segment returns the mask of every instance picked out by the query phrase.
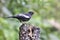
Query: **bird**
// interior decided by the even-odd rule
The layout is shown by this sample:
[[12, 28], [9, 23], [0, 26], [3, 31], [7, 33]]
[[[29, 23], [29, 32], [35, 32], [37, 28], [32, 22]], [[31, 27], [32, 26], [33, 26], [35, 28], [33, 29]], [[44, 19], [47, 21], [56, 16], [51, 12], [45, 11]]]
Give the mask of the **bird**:
[[24, 13], [20, 14], [19, 14], [12, 16], [6, 17], [9, 18], [15, 18], [19, 20], [20, 22], [24, 22], [29, 21], [34, 13], [35, 12], [30, 11], [27, 13], [22, 14]]

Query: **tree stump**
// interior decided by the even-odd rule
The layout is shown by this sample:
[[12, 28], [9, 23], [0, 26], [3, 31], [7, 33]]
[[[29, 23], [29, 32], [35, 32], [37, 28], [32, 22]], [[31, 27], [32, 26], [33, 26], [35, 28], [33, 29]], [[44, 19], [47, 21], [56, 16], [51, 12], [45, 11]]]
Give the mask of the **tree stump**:
[[32, 25], [25, 23], [21, 25], [19, 29], [19, 40], [40, 40], [40, 28], [38, 28]]

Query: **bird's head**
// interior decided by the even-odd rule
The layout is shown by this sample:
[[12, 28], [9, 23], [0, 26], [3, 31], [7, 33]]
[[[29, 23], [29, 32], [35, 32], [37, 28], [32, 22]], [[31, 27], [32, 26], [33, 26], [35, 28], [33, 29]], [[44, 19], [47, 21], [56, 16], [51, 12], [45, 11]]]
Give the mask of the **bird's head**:
[[35, 13], [31, 11], [27, 13], [29, 13], [29, 14], [33, 15]]

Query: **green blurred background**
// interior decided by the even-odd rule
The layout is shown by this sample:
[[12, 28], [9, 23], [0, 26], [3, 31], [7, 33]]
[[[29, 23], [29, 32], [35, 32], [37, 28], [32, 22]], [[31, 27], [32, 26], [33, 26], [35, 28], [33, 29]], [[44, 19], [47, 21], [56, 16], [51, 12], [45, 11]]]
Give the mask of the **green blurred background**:
[[17, 19], [9, 18], [11, 19], [7, 18], [3, 18], [5, 17], [18, 14], [22, 13], [26, 13], [31, 10], [34, 11], [34, 15], [32, 16], [31, 21], [30, 19], [28, 23], [32, 24], [40, 28], [41, 30], [40, 29], [41, 33], [40, 34], [41, 38], [39, 39], [44, 40], [60, 40], [60, 0], [0, 0], [0, 40], [18, 40], [19, 38], [18, 34], [19, 28], [21, 24]]

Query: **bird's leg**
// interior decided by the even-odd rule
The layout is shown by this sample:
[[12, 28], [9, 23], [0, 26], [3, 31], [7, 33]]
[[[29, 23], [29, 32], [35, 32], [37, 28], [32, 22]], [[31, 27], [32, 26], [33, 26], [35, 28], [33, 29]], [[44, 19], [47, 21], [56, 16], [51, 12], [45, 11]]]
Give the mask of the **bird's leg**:
[[21, 20], [20, 21], [23, 25], [25, 22]]
[[25, 24], [26, 22], [21, 21], [23, 22], [20, 23]]
[[28, 23], [26, 22], [21, 20], [19, 21], [23, 24]]

